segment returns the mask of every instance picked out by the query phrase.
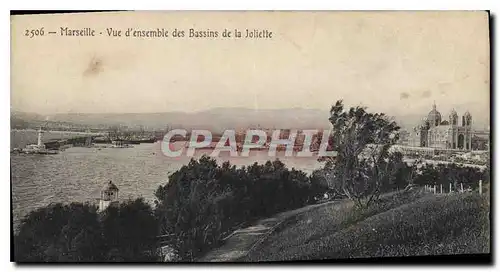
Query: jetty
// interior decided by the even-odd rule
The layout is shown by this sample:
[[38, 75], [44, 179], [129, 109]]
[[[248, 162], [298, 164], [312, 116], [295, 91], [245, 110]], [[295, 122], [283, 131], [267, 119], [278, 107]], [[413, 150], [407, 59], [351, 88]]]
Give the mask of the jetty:
[[25, 154], [36, 154], [49, 155], [58, 154], [58, 150], [55, 150], [47, 149], [45, 145], [43, 144], [42, 139], [42, 134], [45, 132], [40, 128], [39, 127], [37, 138], [37, 144], [30, 144], [25, 147], [25, 148], [18, 150], [14, 150]]

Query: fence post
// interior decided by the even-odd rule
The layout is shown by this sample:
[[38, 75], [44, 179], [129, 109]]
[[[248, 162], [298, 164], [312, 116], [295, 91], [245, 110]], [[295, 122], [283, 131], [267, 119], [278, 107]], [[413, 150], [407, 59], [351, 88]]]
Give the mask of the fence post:
[[479, 180], [479, 194], [482, 195], [482, 180]]
[[436, 185], [434, 185], [433, 188], [433, 193], [436, 194]]
[[452, 185], [450, 182], [449, 187], [449, 192], [451, 195], [452, 189]]
[[440, 186], [440, 194], [443, 194], [443, 187], [441, 183]]
[[463, 190], [463, 183], [461, 183], [461, 193], [465, 192]]

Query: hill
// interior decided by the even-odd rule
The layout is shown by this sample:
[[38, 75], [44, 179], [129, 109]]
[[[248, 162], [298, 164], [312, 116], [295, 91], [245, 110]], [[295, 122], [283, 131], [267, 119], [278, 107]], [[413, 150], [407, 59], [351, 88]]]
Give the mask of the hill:
[[[490, 253], [490, 241], [489, 196], [474, 194], [432, 195], [418, 191], [406, 193], [392, 193], [384, 196], [380, 202], [365, 210], [356, 210], [350, 201], [337, 201], [305, 209], [301, 212], [288, 212], [289, 216], [274, 227], [268, 227], [271, 231], [258, 241], [254, 241], [253, 246], [243, 249], [233, 248], [225, 251], [225, 255], [240, 252], [235, 259], [225, 259], [229, 261], [261, 262], [277, 261], [360, 258], [457, 254]], [[238, 244], [244, 244], [244, 237], [238, 237]], [[254, 239], [255, 235], [248, 235], [248, 239]], [[246, 251], [243, 255], [240, 250]]]
[[[296, 108], [280, 109], [261, 109], [257, 110], [245, 108], [212, 108], [212, 109], [196, 112], [179, 112], [133, 113], [64, 113], [45, 115], [15, 111], [10, 112], [13, 125], [21, 125], [25, 122], [38, 122], [42, 121], [65, 122], [80, 125], [96, 127], [101, 126], [125, 126], [133, 128], [143, 127], [149, 130], [158, 130], [170, 127], [192, 129], [207, 129], [215, 131], [219, 131], [231, 128], [245, 128], [249, 127], [276, 128], [319, 129], [330, 128], [329, 117], [329, 109], [324, 110]], [[394, 118], [402, 128], [410, 130], [421, 122], [423, 116], [419, 114], [405, 114]], [[481, 129], [488, 127], [489, 120], [474, 119], [474, 128]]]
[[328, 115], [328, 111], [324, 111], [312, 109], [302, 109], [298, 108], [290, 109], [263, 109], [257, 110], [242, 108], [215, 108], [208, 110], [190, 113], [188, 112], [170, 112], [148, 113], [114, 113], [110, 114], [90, 113], [80, 113], [58, 114], [49, 116], [49, 120], [54, 121], [63, 121], [77, 124], [92, 125], [104, 124], [111, 125], [119, 125], [131, 127], [137, 127], [142, 126], [148, 129], [163, 129], [168, 126], [170, 127], [192, 129], [206, 129], [219, 131], [230, 128], [262, 127], [265, 128], [295, 128], [299, 129], [316, 128], [329, 128]]

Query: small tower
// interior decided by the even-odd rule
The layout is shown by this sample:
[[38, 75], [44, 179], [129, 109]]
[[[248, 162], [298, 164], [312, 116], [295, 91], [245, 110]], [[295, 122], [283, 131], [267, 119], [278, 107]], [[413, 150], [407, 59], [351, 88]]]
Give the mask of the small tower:
[[467, 110], [464, 115], [465, 122], [463, 123], [465, 123], [464, 126], [470, 127], [472, 124], [472, 117], [471, 115]]
[[463, 117], [464, 121], [465, 133], [465, 149], [467, 150], [471, 150], [472, 148], [472, 127], [471, 129], [472, 123], [472, 117], [469, 111], [466, 111]]
[[90, 129], [87, 129], [86, 132], [88, 137], [86, 139], [85, 146], [90, 147], [88, 146], [92, 146], [92, 135]]
[[38, 131], [38, 135], [37, 142], [38, 147], [42, 147], [43, 145], [42, 140], [42, 136], [43, 130], [42, 132], [41, 126]]
[[458, 124], [458, 116], [457, 112], [453, 109], [452, 110], [449, 117], [450, 120], [449, 121], [450, 125], [455, 126], [459, 125]]
[[107, 209], [110, 205], [114, 205], [118, 203], [118, 194], [119, 190], [117, 186], [110, 181], [109, 182], [101, 191], [101, 195], [99, 203], [99, 212], [101, 212]]

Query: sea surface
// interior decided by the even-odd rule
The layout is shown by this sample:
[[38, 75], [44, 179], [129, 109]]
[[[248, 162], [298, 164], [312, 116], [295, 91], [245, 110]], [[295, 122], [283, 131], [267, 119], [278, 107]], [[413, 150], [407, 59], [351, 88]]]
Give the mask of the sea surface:
[[[51, 203], [57, 203], [86, 202], [97, 203], [100, 191], [110, 180], [119, 187], [119, 200], [125, 200], [130, 198], [143, 197], [152, 204], [154, 200], [154, 193], [158, 186], [168, 183], [168, 176], [189, 162], [191, 158], [186, 156], [175, 158], [167, 158], [161, 150], [161, 141], [153, 144], [144, 144], [136, 145], [132, 148], [101, 148], [72, 147], [56, 155], [37, 155], [11, 154], [11, 172], [12, 204], [15, 229], [19, 225], [20, 219], [36, 208], [43, 207]], [[267, 151], [251, 151], [250, 157], [216, 157], [218, 162], [228, 161], [237, 166], [249, 165], [255, 162], [261, 163], [278, 158], [290, 168], [294, 168], [309, 173], [322, 166], [316, 157], [305, 158], [287, 157], [280, 155], [276, 157], [269, 157]], [[11, 132], [11, 147], [23, 147], [27, 144], [36, 142], [36, 132]], [[195, 157], [212, 153], [211, 149], [195, 153]], [[52, 139], [62, 138], [55, 133]], [[44, 133], [44, 141], [50, 139]], [[181, 141], [176, 148], [183, 146]]]

